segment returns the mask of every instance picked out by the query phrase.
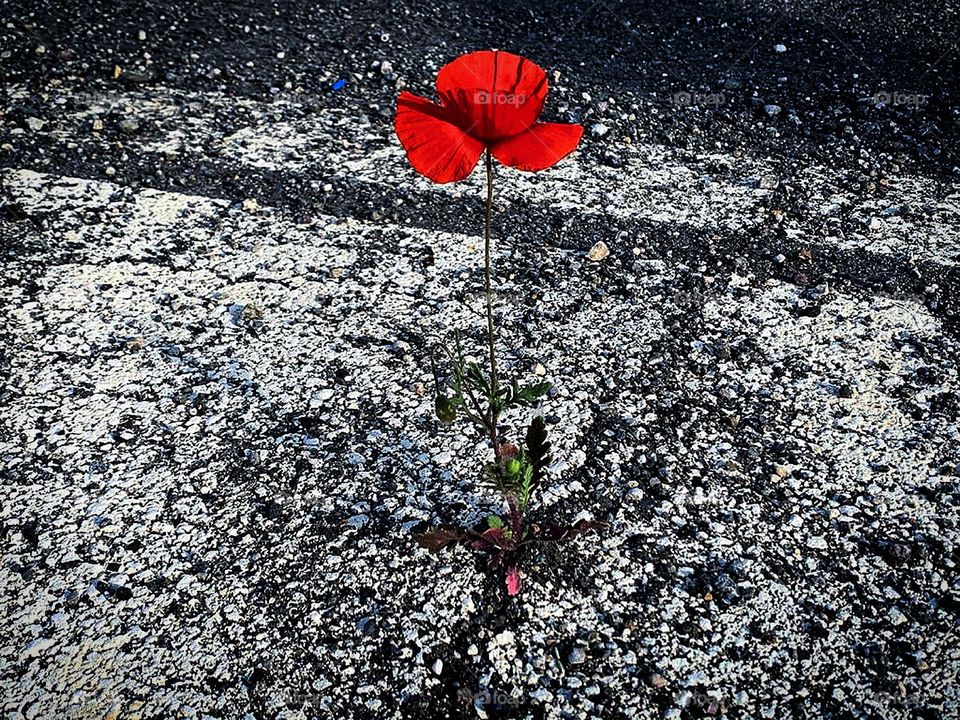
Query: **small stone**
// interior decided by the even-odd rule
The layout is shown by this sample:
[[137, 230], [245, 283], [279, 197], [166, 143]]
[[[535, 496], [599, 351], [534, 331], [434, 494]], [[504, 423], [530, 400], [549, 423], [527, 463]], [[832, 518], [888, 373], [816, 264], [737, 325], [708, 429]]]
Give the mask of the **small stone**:
[[610, 252], [608, 247], [605, 242], [601, 240], [594, 244], [587, 255], [588, 259], [595, 262], [600, 262], [609, 256]]
[[104, 124], [101, 118], [95, 118], [92, 122], [92, 130], [95, 132], [101, 132], [104, 128]]
[[105, 170], [106, 175], [112, 177], [116, 175], [116, 170], [112, 166], [108, 166]]
[[131, 135], [137, 132], [140, 126], [137, 120], [132, 118], [123, 118], [118, 123], [118, 129], [125, 134]]
[[242, 204], [243, 210], [253, 213], [259, 211], [261, 207], [257, 200], [252, 198], [249, 198], [244, 200]]
[[659, 689], [665, 687], [668, 683], [667, 679], [658, 673], [655, 673], [650, 676], [649, 683], [652, 687]]
[[437, 675], [441, 675], [443, 670], [443, 662], [441, 659], [437, 659], [432, 665], [431, 670]]
[[45, 54], [46, 50], [45, 46], [41, 44], [37, 46], [35, 50], [36, 54], [40, 55]]
[[141, 41], [145, 41], [147, 38], [146, 32], [144, 30], [140, 30], [138, 34], [138, 39]]
[[821, 536], [815, 536], [808, 538], [806, 544], [808, 548], [820, 550], [827, 549], [828, 544], [825, 538]]
[[390, 75], [393, 71], [392, 62], [385, 60], [380, 63], [380, 72], [384, 75]]
[[775, 104], [764, 104], [764, 110], [768, 116], [773, 117], [777, 115], [782, 111], [781, 107]]
[[781, 44], [778, 44], [774, 45], [774, 52], [779, 54], [787, 51], [787, 47], [785, 45]]
[[25, 658], [31, 658], [39, 655], [54, 645], [54, 641], [49, 638], [39, 638], [28, 643], [24, 649], [22, 655]]
[[44, 127], [45, 123], [42, 119], [34, 117], [29, 117], [25, 120], [30, 130], [35, 131], [40, 131]]
[[610, 128], [606, 125], [602, 123], [595, 123], [591, 128], [591, 132], [598, 137], [603, 137], [609, 133]]
[[537, 375], [542, 377], [546, 375], [546, 370], [545, 366], [538, 362], [533, 368], [533, 372]]
[[369, 522], [369, 517], [364, 514], [359, 514], [350, 518], [347, 522], [348, 525], [355, 528], [361, 528]]
[[576, 665], [583, 664], [586, 660], [586, 654], [585, 649], [579, 646], [575, 646], [568, 654], [568, 660], [571, 664]]

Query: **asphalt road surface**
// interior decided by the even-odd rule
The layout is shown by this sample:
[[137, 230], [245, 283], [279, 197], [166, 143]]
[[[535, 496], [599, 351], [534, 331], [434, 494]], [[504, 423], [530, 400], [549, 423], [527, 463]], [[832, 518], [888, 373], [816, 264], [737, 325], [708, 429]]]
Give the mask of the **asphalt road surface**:
[[[798, 1], [553, 2], [13, 2], [0, 3], [0, 555], [0, 703], [6, 718], [664, 718], [891, 719], [960, 717], [960, 435], [958, 431], [960, 336], [960, 8], [955, 2]], [[436, 70], [459, 53], [491, 46], [521, 53], [549, 70], [546, 119], [585, 124], [581, 149], [552, 169], [535, 175], [497, 168], [494, 232], [502, 365], [515, 378], [552, 380], [557, 391], [543, 405], [555, 452], [536, 514], [542, 520], [602, 519], [608, 529], [534, 558], [517, 599], [465, 548], [435, 558], [415, 546], [410, 534], [440, 522], [471, 525], [499, 507], [476, 472], [489, 450], [478, 439], [438, 425], [432, 413], [429, 344], [458, 330], [482, 354], [482, 173], [454, 186], [434, 186], [411, 171], [391, 128], [400, 89], [432, 97]], [[506, 418], [509, 434], [528, 419], [519, 412]], [[588, 257], [601, 241], [609, 256]]]

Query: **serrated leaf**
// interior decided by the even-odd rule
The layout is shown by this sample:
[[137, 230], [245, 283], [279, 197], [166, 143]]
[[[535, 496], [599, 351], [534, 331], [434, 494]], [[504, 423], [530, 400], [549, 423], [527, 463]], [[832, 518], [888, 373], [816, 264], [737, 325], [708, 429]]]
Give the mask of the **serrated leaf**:
[[506, 533], [506, 529], [502, 527], [497, 527], [488, 529], [478, 536], [474, 535], [471, 545], [476, 550], [482, 550], [491, 551], [502, 548], [510, 543], [510, 539]]
[[437, 553], [446, 548], [464, 541], [467, 537], [463, 531], [443, 527], [414, 535], [414, 539], [422, 547], [433, 553]]
[[528, 500], [539, 485], [542, 479], [543, 469], [550, 461], [549, 455], [551, 444], [547, 438], [547, 433], [544, 420], [541, 416], [537, 416], [531, 422], [527, 430], [525, 438], [526, 452], [526, 459], [532, 469], [532, 473], [529, 483]]
[[550, 542], [562, 542], [567, 541], [584, 534], [607, 527], [607, 524], [599, 521], [581, 520], [571, 526], [562, 526], [554, 524], [548, 524], [538, 528], [536, 535], [538, 540]]
[[526, 403], [532, 403], [547, 394], [552, 386], [550, 382], [545, 381], [521, 388], [516, 395], [516, 398]]

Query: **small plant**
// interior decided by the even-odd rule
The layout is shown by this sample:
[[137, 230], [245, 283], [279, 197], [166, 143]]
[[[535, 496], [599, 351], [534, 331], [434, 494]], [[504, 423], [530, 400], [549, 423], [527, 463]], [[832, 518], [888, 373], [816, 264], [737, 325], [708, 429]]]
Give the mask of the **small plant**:
[[519, 564], [524, 550], [536, 543], [564, 541], [598, 526], [585, 520], [571, 527], [528, 523], [525, 516], [551, 455], [543, 417], [534, 417], [520, 446], [501, 437], [500, 418], [508, 410], [535, 406], [551, 389], [546, 381], [521, 386], [517, 381], [503, 382], [498, 374], [492, 286], [491, 227], [494, 176], [492, 159], [524, 171], [538, 171], [552, 166], [576, 148], [584, 132], [581, 125], [538, 122], [548, 91], [546, 71], [525, 58], [502, 51], [478, 51], [455, 59], [440, 70], [436, 81], [439, 105], [405, 91], [399, 96], [395, 130], [414, 169], [437, 184], [466, 179], [483, 155], [486, 169], [485, 241], [485, 296], [489, 366], [485, 369], [465, 356], [459, 335], [450, 346], [440, 344], [431, 356], [436, 391], [435, 408], [438, 419], [447, 424], [463, 419], [477, 427], [489, 440], [494, 457], [482, 470], [487, 483], [503, 496], [506, 513], [487, 517], [487, 527], [479, 530], [440, 528], [416, 536], [421, 546], [435, 552], [457, 544], [467, 544], [488, 557], [488, 565], [503, 572], [508, 593], [515, 596], [521, 585]]

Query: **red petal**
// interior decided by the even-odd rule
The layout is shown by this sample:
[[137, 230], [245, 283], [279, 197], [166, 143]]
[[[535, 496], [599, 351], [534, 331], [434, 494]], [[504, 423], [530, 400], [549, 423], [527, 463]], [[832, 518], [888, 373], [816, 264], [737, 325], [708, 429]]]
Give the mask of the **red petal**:
[[437, 183], [447, 183], [462, 180], [472, 172], [484, 149], [484, 144], [467, 134], [451, 121], [449, 113], [443, 108], [425, 99], [405, 91], [399, 96], [395, 126], [395, 131], [413, 167], [420, 173]]
[[506, 583], [508, 594], [513, 597], [519, 593], [521, 586], [521, 580], [519, 571], [516, 565], [512, 565], [508, 570], [506, 577]]
[[494, 144], [490, 147], [495, 158], [503, 164], [527, 171], [536, 171], [550, 167], [575, 149], [583, 135], [583, 127], [576, 124], [550, 123], [537, 123], [528, 130], [520, 134]]
[[460, 126], [476, 137], [490, 142], [523, 132], [535, 123], [542, 109], [548, 90], [547, 76], [544, 70], [531, 61], [508, 52], [486, 50], [463, 55], [441, 68], [436, 81], [438, 93], [444, 106], [456, 112]]

